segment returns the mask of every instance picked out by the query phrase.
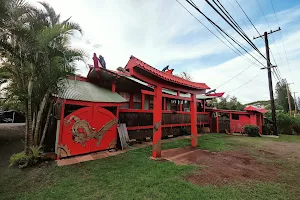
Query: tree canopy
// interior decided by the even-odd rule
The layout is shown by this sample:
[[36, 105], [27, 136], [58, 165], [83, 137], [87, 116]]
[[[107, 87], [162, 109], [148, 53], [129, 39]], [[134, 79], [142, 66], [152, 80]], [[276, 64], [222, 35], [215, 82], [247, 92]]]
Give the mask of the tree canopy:
[[83, 51], [79, 49], [74, 49], [70, 47], [71, 37], [77, 32], [82, 33], [81, 27], [76, 23], [71, 22], [69, 18], [62, 21], [60, 17], [50, 5], [44, 2], [40, 2], [42, 9], [36, 8], [23, 0], [0, 0], [0, 50], [2, 61], [0, 64], [0, 83], [9, 82], [6, 88], [7, 94], [7, 98], [21, 103], [24, 110], [26, 121], [25, 149], [28, 153], [28, 148], [34, 146], [42, 146], [43, 140], [47, 127], [53, 103], [51, 101], [50, 95], [61, 89], [57, 83], [69, 75], [74, 73], [76, 61], [83, 61], [85, 57]]
[[[280, 81], [282, 82], [277, 82], [276, 87], [276, 103], [286, 112], [288, 112], [289, 111], [288, 98], [287, 88], [288, 86], [285, 80]], [[291, 92], [289, 92], [291, 104], [291, 108], [293, 111], [295, 107], [293, 95], [292, 97]]]

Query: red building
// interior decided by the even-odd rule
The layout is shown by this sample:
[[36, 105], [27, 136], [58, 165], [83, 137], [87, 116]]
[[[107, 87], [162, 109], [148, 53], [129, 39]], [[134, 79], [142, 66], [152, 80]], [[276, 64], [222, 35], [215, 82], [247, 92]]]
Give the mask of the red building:
[[224, 93], [206, 94], [209, 87], [204, 83], [198, 83], [186, 80], [172, 74], [173, 70], [160, 71], [132, 56], [124, 68], [119, 67], [117, 71], [112, 71], [101, 67], [96, 56], [94, 56], [94, 66], [90, 66], [90, 70], [86, 78], [80, 77], [76, 77], [64, 84], [64, 90], [57, 95], [57, 113], [58, 118], [55, 150], [59, 158], [64, 157], [78, 155], [113, 148], [115, 148], [119, 140], [117, 132], [117, 127], [118, 123], [125, 123], [127, 128], [128, 134], [130, 139], [142, 140], [146, 138], [153, 138], [153, 149], [152, 156], [156, 158], [161, 156], [161, 139], [170, 135], [180, 135], [184, 132], [191, 134], [191, 146], [197, 147], [197, 139], [202, 127], [208, 127], [215, 132], [222, 132], [220, 123], [223, 123], [220, 116], [215, 113], [229, 113], [229, 126], [227, 129], [231, 132], [240, 131], [236, 124], [240, 123], [241, 126], [248, 124], [252, 124], [261, 126], [263, 121], [262, 114], [253, 110], [243, 112], [237, 111], [227, 111], [206, 109], [206, 100], [222, 96]]

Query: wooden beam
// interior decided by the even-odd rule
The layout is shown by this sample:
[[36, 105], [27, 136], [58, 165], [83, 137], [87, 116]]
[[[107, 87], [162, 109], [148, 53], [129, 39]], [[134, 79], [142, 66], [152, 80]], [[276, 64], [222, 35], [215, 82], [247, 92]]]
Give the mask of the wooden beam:
[[161, 145], [162, 129], [161, 125], [162, 121], [162, 87], [160, 86], [156, 86], [154, 89], [154, 94], [155, 92], [154, 99], [154, 103], [153, 107], [154, 111], [153, 116], [153, 144], [152, 157], [155, 158], [161, 157]]
[[196, 111], [197, 107], [196, 102], [197, 104], [196, 100], [196, 96], [195, 94], [191, 94], [192, 102], [191, 100], [190, 105], [191, 113], [190, 111], [191, 117], [191, 143], [192, 147], [197, 147], [198, 138], [197, 125], [197, 109]]

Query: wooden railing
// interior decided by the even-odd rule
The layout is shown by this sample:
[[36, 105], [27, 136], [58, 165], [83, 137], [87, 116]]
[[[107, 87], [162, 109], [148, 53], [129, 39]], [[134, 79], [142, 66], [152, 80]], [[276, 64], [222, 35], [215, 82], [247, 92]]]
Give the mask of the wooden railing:
[[209, 115], [210, 113], [208, 112], [197, 112], [197, 124], [208, 124], [210, 123], [209, 118], [210, 120]]

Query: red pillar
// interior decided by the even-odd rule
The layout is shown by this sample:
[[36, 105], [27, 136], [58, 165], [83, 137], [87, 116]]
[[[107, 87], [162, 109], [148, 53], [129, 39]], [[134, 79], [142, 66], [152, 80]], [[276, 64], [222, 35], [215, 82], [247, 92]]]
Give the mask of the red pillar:
[[164, 102], [163, 106], [164, 104], [164, 109], [162, 110], [167, 110], [167, 99], [168, 98], [164, 97]]
[[145, 94], [141, 94], [141, 109], [144, 110], [145, 106]]
[[182, 100], [179, 100], [179, 105], [180, 103], [179, 107], [179, 111], [183, 111], [182, 108]]
[[229, 113], [230, 125], [230, 134], [233, 134], [232, 119], [232, 113]]
[[129, 108], [131, 109], [135, 108], [134, 107], [133, 95], [131, 92], [129, 102]]
[[219, 116], [216, 116], [216, 132], [219, 133]]
[[161, 126], [162, 120], [162, 87], [160, 86], [155, 86], [154, 91], [153, 110], [153, 146], [152, 157], [156, 158], [161, 157], [161, 144], [162, 130]]
[[112, 92], [116, 92], [116, 82], [112, 82]]
[[[57, 140], [58, 140], [57, 143], [59, 146], [61, 143], [61, 138], [63, 133], [64, 119], [65, 103], [65, 101], [63, 101], [61, 105], [60, 121], [60, 127], [59, 134]], [[56, 159], [59, 160], [60, 158], [60, 152], [56, 152], [58, 155]]]
[[191, 94], [191, 98], [190, 107], [191, 113], [190, 111], [191, 115], [191, 143], [192, 147], [196, 147], [197, 145], [198, 138], [197, 125], [197, 107], [196, 96], [195, 94]]

